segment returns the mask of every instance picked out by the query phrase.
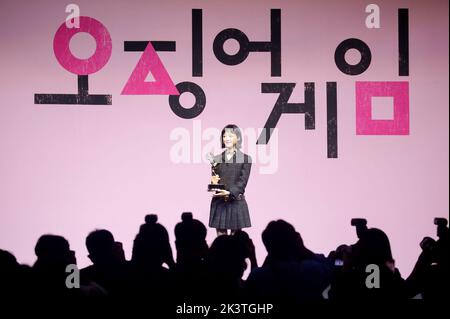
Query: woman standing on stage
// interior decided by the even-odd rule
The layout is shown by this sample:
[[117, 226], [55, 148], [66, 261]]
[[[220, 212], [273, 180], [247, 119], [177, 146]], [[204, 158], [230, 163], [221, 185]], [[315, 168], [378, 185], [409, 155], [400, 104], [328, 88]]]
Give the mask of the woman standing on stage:
[[243, 228], [251, 226], [249, 212], [244, 193], [250, 174], [252, 161], [251, 157], [240, 151], [242, 143], [242, 135], [240, 130], [235, 124], [229, 124], [223, 129], [221, 134], [222, 142], [222, 148], [226, 149], [220, 154], [214, 157], [214, 162], [218, 163], [214, 168], [216, 175], [212, 175], [212, 183], [217, 184], [217, 183], [224, 184], [224, 189], [219, 189], [214, 192], [210, 208], [210, 213], [209, 226], [217, 229], [217, 236], [228, 234], [228, 228], [232, 233]]

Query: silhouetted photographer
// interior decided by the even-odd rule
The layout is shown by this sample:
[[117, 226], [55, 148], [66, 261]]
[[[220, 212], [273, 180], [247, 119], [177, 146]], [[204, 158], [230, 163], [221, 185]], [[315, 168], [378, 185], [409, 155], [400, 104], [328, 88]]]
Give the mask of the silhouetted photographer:
[[409, 296], [414, 297], [414, 296], [423, 298], [425, 300], [448, 300], [449, 295], [448, 291], [449, 277], [449, 229], [447, 226], [447, 219], [443, 218], [435, 218], [434, 223], [437, 227], [437, 241], [430, 237], [426, 237], [419, 243], [422, 250], [411, 274], [407, 279]]
[[[395, 261], [392, 255], [390, 244], [388, 237], [382, 230], [375, 228], [368, 228], [366, 219], [351, 219], [351, 225], [356, 227], [357, 235], [359, 239], [354, 245], [341, 247], [342, 256], [343, 265], [334, 265], [339, 267], [335, 273], [335, 277], [329, 292], [329, 298], [337, 300], [399, 300], [406, 299], [405, 286], [404, 281], [395, 265]], [[332, 257], [336, 260], [336, 252]]]

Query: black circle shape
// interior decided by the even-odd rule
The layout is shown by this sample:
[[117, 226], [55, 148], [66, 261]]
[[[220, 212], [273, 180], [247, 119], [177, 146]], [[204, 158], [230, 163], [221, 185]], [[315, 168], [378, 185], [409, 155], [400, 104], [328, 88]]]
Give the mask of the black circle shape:
[[[221, 62], [226, 65], [236, 65], [241, 63], [248, 57], [249, 53], [250, 45], [249, 40], [245, 33], [237, 29], [230, 28], [222, 31], [215, 37], [213, 44], [213, 51], [217, 59]], [[239, 50], [236, 54], [232, 55], [227, 54], [224, 50], [224, 43], [229, 39], [235, 39], [239, 44]]]
[[[185, 81], [187, 82], [179, 82], [176, 86], [180, 94], [178, 95], [169, 95], [169, 103], [170, 107], [175, 114], [180, 117], [186, 119], [191, 119], [196, 117], [202, 113], [206, 105], [206, 97], [204, 92], [200, 86], [192, 82]], [[193, 94], [196, 100], [194, 105], [190, 108], [184, 108], [180, 103], [180, 99], [181, 95], [186, 92], [189, 92]]]
[[[366, 71], [370, 65], [372, 57], [370, 49], [366, 43], [359, 39], [353, 38], [342, 41], [336, 48], [334, 57], [336, 65], [339, 69], [342, 72], [349, 75], [358, 75]], [[353, 65], [346, 63], [345, 56], [346, 52], [351, 49], [355, 49], [358, 50], [361, 56], [361, 60], [357, 64]]]

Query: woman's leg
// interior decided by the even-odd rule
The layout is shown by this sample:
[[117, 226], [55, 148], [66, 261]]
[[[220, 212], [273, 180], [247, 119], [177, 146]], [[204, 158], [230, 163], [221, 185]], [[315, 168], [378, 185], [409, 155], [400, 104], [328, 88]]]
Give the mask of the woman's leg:
[[239, 231], [241, 229], [232, 229], [231, 231], [231, 235], [234, 235], [236, 231]]
[[229, 234], [227, 232], [227, 229], [216, 229], [217, 233], [217, 236], [225, 235]]

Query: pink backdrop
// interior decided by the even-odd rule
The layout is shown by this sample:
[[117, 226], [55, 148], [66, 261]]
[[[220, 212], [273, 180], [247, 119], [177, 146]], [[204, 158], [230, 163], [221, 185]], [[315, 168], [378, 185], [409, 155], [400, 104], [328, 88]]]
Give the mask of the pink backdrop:
[[[270, 174], [263, 174], [264, 163], [256, 156], [246, 193], [253, 225], [248, 231], [255, 243], [259, 262], [266, 256], [260, 234], [270, 220], [281, 218], [291, 222], [302, 235], [307, 247], [326, 254], [340, 244], [356, 242], [356, 233], [349, 223], [352, 217], [367, 217], [370, 226], [382, 228], [389, 236], [397, 265], [404, 276], [408, 275], [420, 251], [419, 243], [423, 236], [435, 235], [434, 216], [449, 217], [449, 150], [448, 1], [376, 1], [381, 10], [381, 29], [368, 29], [365, 25], [367, 1], [129, 1], [76, 1], [82, 15], [97, 19], [108, 29], [112, 40], [112, 55], [103, 69], [89, 76], [90, 93], [112, 95], [112, 105], [34, 105], [34, 93], [77, 93], [76, 77], [60, 66], [53, 53], [53, 37], [67, 15], [64, 1], [17, 1], [7, 0], [0, 3], [1, 74], [0, 83], [0, 248], [12, 251], [20, 262], [31, 264], [35, 259], [33, 249], [37, 239], [43, 233], [61, 234], [69, 240], [81, 267], [89, 263], [84, 243], [85, 236], [95, 228], [108, 228], [123, 245], [130, 258], [132, 241], [146, 213], [157, 213], [174, 241], [173, 229], [183, 211], [192, 211], [195, 217], [208, 224], [210, 196], [206, 191], [210, 171], [208, 163], [195, 160], [204, 156], [193, 150], [210, 142], [193, 139], [195, 129], [220, 128], [231, 122], [251, 131], [264, 126], [278, 95], [261, 93], [261, 82], [297, 82], [290, 102], [304, 102], [303, 82], [315, 82], [316, 130], [304, 130], [304, 115], [284, 114], [278, 123], [278, 137], [273, 137], [272, 164], [276, 169]], [[207, 97], [206, 109], [196, 119], [188, 120], [176, 116], [170, 109], [167, 95], [120, 95], [142, 52], [124, 52], [123, 43], [127, 40], [176, 40], [176, 52], [158, 52], [159, 56], [174, 82], [191, 81], [201, 86]], [[355, 81], [409, 81], [409, 135], [356, 135]], [[270, 77], [270, 54], [252, 52], [243, 63], [233, 67], [222, 64], [215, 58], [212, 48], [214, 37], [225, 28], [239, 28], [253, 41], [268, 41], [270, 37], [270, 12], [272, 8], [281, 8], [282, 77]], [[334, 52], [339, 43], [348, 38], [360, 38], [371, 48], [372, 60], [369, 69], [357, 77], [343, 74], [334, 63]], [[337, 82], [338, 133], [339, 158], [327, 159], [326, 84], [329, 80]], [[397, 8], [409, 8], [410, 76], [398, 76]], [[203, 9], [203, 77], [192, 77], [191, 52], [191, 12], [193, 8]], [[190, 134], [190, 163], [175, 163], [169, 155], [176, 142], [170, 139], [171, 132], [184, 127]], [[95, 41], [86, 34], [79, 34], [69, 45], [76, 56], [86, 58], [95, 51]], [[383, 117], [393, 111], [390, 105], [382, 105], [378, 111]], [[230, 53], [237, 49], [237, 44], [230, 40], [225, 47]], [[181, 99], [186, 106], [194, 101], [188, 94]], [[215, 238], [215, 230], [208, 229], [208, 243]], [[250, 153], [255, 144], [245, 140]], [[349, 50], [348, 62], [355, 58]]]

